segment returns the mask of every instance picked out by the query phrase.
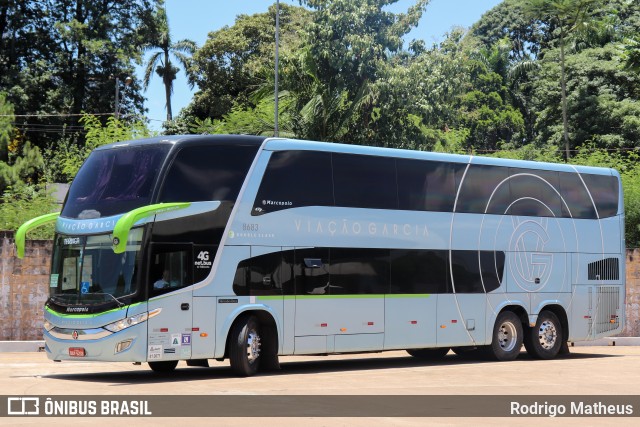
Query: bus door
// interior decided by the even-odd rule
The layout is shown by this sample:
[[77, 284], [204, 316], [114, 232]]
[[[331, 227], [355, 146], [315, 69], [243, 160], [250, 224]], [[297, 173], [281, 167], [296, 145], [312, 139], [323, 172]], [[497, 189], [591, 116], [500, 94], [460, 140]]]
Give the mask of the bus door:
[[193, 284], [193, 263], [192, 256], [193, 250], [191, 244], [175, 244], [151, 243], [151, 247], [147, 281], [149, 289], [149, 311], [161, 309], [160, 313], [148, 320], [148, 361], [157, 361], [187, 359], [191, 357], [191, 350], [193, 319], [193, 291], [187, 288]]

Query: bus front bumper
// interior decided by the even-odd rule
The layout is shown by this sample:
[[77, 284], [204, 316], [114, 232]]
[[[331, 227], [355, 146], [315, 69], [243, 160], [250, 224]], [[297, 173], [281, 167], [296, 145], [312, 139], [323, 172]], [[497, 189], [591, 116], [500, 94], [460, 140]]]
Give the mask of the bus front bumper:
[[49, 331], [44, 330], [45, 350], [48, 358], [57, 361], [67, 360], [80, 361], [144, 362], [147, 360], [147, 321], [114, 333], [101, 328], [91, 329], [78, 329], [72, 330], [55, 328]]

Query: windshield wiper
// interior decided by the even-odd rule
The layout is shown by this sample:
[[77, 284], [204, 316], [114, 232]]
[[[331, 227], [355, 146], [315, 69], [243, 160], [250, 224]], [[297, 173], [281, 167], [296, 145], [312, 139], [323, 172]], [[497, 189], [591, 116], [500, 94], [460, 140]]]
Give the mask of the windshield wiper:
[[118, 305], [118, 307], [122, 307], [125, 306], [125, 303], [121, 302], [120, 300], [111, 294], [107, 293], [91, 293], [91, 295], [105, 295], [111, 297]]

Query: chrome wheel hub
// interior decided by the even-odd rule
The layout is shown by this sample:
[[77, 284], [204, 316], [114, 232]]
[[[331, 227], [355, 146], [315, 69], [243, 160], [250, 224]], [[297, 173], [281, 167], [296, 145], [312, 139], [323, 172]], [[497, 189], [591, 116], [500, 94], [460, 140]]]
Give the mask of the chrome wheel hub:
[[548, 320], [541, 323], [538, 332], [538, 337], [541, 347], [547, 350], [551, 349], [555, 344], [557, 340], [557, 331], [554, 324]]
[[249, 362], [253, 362], [259, 358], [260, 352], [260, 348], [261, 344], [260, 342], [260, 338], [256, 331], [253, 330], [248, 333], [247, 348], [247, 357]]
[[498, 341], [500, 346], [504, 351], [508, 352], [512, 351], [515, 347], [517, 342], [517, 332], [516, 328], [514, 324], [509, 322], [504, 322], [500, 327], [498, 331]]

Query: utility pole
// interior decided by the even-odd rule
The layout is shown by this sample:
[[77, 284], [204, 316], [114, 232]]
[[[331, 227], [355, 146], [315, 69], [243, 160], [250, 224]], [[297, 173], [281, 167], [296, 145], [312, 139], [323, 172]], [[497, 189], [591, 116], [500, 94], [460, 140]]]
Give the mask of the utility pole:
[[274, 95], [275, 99], [274, 127], [274, 136], [277, 137], [279, 136], [278, 122], [278, 100], [278, 89], [279, 67], [279, 0], [276, 0], [276, 23], [275, 46], [275, 91]]
[[[116, 119], [119, 119], [120, 113], [120, 81], [118, 77], [116, 77], [115, 80], [115, 110], [114, 115]], [[124, 80], [125, 86], [129, 86], [132, 82], [133, 80], [130, 76], [126, 76], [125, 81]]]

